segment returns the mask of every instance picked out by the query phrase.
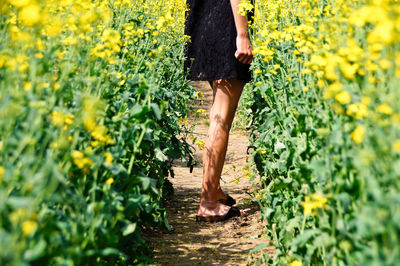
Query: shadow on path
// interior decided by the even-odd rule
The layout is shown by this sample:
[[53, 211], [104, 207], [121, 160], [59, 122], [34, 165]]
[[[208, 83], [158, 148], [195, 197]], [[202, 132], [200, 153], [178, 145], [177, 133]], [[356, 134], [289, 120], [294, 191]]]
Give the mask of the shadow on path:
[[[174, 228], [172, 232], [158, 230], [152, 231], [148, 230], [143, 234], [148, 243], [154, 248], [154, 262], [159, 265], [248, 265], [250, 251], [260, 244], [270, 245], [270, 240], [265, 239], [263, 233], [266, 223], [260, 221], [260, 212], [258, 204], [251, 201], [248, 194], [255, 189], [248, 178], [243, 177], [243, 172], [247, 159], [248, 140], [244, 131], [231, 131], [221, 184], [223, 190], [237, 200], [237, 206], [245, 211], [249, 215], [245, 217], [236, 217], [223, 222], [211, 223], [196, 223], [195, 218], [200, 200], [202, 177], [202, 168], [201, 163], [196, 165], [191, 173], [184, 163], [178, 161], [174, 162], [174, 168], [175, 178], [170, 178], [175, 190], [175, 197], [165, 204], [169, 222]], [[200, 108], [207, 110], [211, 109], [212, 99], [212, 91], [206, 81], [193, 84], [193, 86], [204, 94], [205, 98]], [[205, 140], [208, 127], [205, 122], [208, 118], [198, 119], [189, 118], [189, 122], [194, 126], [194, 134], [199, 139]], [[196, 147], [195, 155], [198, 161], [202, 161], [202, 151]], [[269, 246], [261, 250], [265, 253], [274, 254], [274, 247]]]
[[[236, 206], [245, 210], [248, 215], [247, 217], [237, 217], [224, 222], [211, 223], [213, 224], [195, 222], [195, 216], [197, 211], [200, 194], [198, 189], [180, 188], [176, 188], [174, 199], [166, 203], [170, 223], [174, 228], [172, 232], [164, 231], [149, 231], [145, 232], [145, 239], [154, 247], [154, 259], [157, 264], [164, 265], [246, 265], [249, 252], [259, 244], [270, 242], [262, 238], [261, 233], [264, 226], [258, 222], [259, 210], [257, 203], [240, 203]], [[236, 194], [240, 189], [230, 192]]]

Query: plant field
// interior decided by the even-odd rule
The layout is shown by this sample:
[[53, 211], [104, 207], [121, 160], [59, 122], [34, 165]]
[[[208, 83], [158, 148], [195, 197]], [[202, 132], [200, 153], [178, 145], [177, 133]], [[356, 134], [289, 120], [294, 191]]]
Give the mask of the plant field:
[[139, 234], [142, 226], [158, 226], [169, 227], [161, 200], [173, 192], [166, 178], [171, 172], [171, 159], [191, 158], [190, 146], [179, 137], [184, 129], [183, 121], [195, 92], [187, 84], [183, 72], [183, 54], [184, 42], [183, 29], [185, 5], [183, 1], [169, 1], [165, 3], [151, 0], [69, 1], [8, 0], [0, 2], [0, 167], [0, 265], [55, 265], [134, 264], [147, 261], [151, 253]]
[[254, 37], [256, 60], [253, 64], [254, 76], [254, 99], [251, 109], [253, 113], [252, 136], [253, 158], [263, 189], [256, 195], [263, 212], [262, 217], [268, 221], [267, 235], [275, 241], [276, 253], [273, 261], [266, 256], [260, 262], [273, 262], [279, 265], [395, 265], [400, 261], [400, 94], [400, 5], [398, 1], [278, 1], [258, 1], [256, 8], [255, 36]]
[[[152, 251], [140, 235], [143, 228], [170, 228], [162, 200], [173, 196], [173, 188], [167, 177], [173, 176], [172, 161], [179, 158], [192, 167], [194, 159], [186, 117], [192, 102], [198, 95], [188, 83], [183, 71], [184, 49], [188, 38], [184, 35], [185, 1], [127, 0], [1, 0], [0, 5], [0, 265], [124, 265], [151, 264]], [[265, 238], [274, 240], [275, 253], [273, 258], [266, 254], [258, 259], [258, 264], [295, 265], [397, 265], [400, 259], [400, 4], [397, 0], [304, 1], [286, 0], [256, 1], [242, 0], [240, 12], [244, 14], [254, 7], [254, 22], [251, 26], [255, 58], [252, 65], [253, 79], [242, 99], [238, 127], [249, 126], [254, 169], [251, 180], [261, 188], [252, 197], [260, 206], [262, 219], [267, 221]]]

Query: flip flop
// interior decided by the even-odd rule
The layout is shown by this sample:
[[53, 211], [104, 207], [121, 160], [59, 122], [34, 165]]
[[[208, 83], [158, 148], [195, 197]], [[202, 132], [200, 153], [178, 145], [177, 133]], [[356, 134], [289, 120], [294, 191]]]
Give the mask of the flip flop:
[[214, 216], [197, 216], [196, 214], [196, 222], [212, 222], [225, 221], [231, 218], [236, 217], [240, 217], [241, 215], [240, 209], [236, 207], [231, 207], [228, 212], [225, 216], [218, 215]]
[[232, 197], [227, 194], [227, 199], [222, 199], [218, 200], [218, 202], [228, 206], [232, 206], [231, 207], [236, 204], [236, 200], [232, 198]]

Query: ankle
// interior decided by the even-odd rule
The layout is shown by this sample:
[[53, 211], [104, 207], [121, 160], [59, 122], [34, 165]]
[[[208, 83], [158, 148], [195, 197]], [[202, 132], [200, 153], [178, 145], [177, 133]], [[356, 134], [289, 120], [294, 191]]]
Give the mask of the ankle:
[[223, 191], [222, 189], [219, 189], [217, 194], [219, 198], [220, 196], [221, 198], [221, 196], [225, 198], [227, 196]]
[[203, 200], [203, 198], [200, 202], [200, 207], [208, 209], [215, 209], [217, 206], [217, 201], [211, 201]]

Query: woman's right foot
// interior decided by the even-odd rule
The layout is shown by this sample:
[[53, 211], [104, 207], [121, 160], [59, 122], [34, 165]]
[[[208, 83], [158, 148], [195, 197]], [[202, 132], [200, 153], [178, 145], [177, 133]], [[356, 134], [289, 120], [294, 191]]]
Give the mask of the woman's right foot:
[[220, 199], [217, 201], [223, 204], [228, 206], [232, 206], [236, 204], [236, 200], [230, 196], [228, 194], [227, 197], [224, 199]]
[[235, 204], [236, 204], [236, 200], [231, 197], [227, 194], [224, 193], [221, 188], [219, 188], [217, 193], [216, 198], [219, 200], [217, 201], [225, 205], [232, 206]]

